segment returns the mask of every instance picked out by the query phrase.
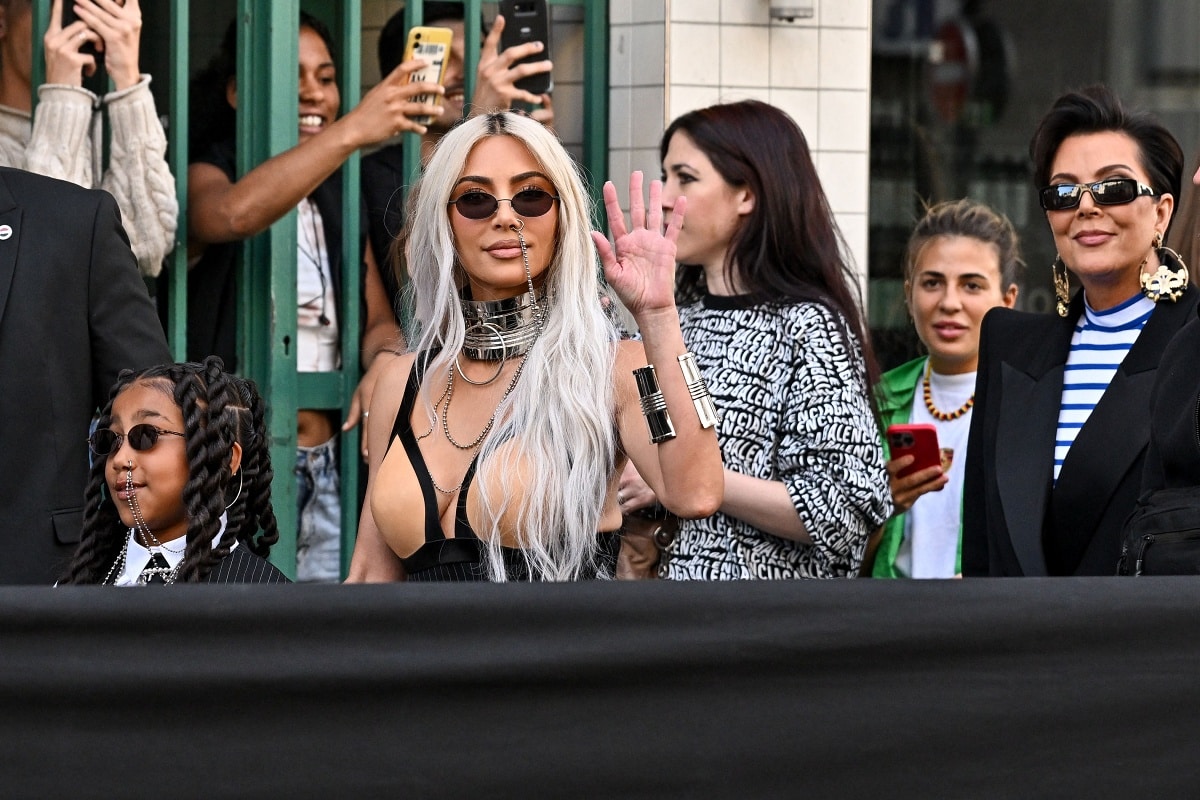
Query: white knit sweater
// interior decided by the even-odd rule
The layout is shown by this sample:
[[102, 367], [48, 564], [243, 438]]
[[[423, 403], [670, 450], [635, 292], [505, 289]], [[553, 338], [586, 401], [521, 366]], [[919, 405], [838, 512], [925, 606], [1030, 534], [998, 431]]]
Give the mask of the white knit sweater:
[[[28, 113], [0, 105], [0, 163], [110, 192], [117, 200], [132, 247], [143, 275], [158, 276], [164, 259], [174, 246], [178, 209], [174, 179], [165, 160], [166, 138], [149, 89], [150, 76], [145, 74], [137, 85], [105, 95], [102, 101], [82, 87], [46, 83], [39, 88], [39, 101], [32, 124]], [[101, 109], [106, 109], [111, 130], [110, 163], [97, 183], [95, 176], [100, 173], [102, 136], [100, 126]]]

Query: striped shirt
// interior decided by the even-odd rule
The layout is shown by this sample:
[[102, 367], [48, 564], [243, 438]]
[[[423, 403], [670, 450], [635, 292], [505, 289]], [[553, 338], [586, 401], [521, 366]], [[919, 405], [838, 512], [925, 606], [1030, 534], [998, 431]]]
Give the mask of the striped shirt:
[[1056, 435], [1054, 478], [1056, 482], [1071, 445], [1109, 385], [1121, 363], [1132, 347], [1155, 308], [1154, 302], [1139, 294], [1115, 307], [1101, 312], [1094, 311], [1085, 301], [1084, 314], [1075, 327], [1065, 368], [1063, 389]]

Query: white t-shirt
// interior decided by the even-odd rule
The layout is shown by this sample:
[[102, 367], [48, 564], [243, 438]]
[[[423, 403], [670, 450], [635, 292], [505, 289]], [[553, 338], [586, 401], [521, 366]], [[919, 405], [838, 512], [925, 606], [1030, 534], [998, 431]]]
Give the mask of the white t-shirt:
[[[951, 578], [956, 575], [961, 523], [962, 498], [968, 439], [972, 410], [952, 421], [938, 421], [932, 416], [925, 406], [922, 381], [918, 381], [910, 421], [914, 424], [933, 424], [937, 430], [939, 448], [953, 451], [948, 473], [949, 481], [940, 491], [926, 493], [915, 502], [906, 516], [904, 537], [896, 556], [896, 567], [902, 573], [914, 578]], [[975, 391], [976, 372], [942, 376], [934, 371], [931, 375], [931, 392], [934, 406], [942, 413], [951, 413], [964, 405]]]
[[328, 251], [326, 245], [321, 214], [312, 199], [305, 199], [298, 205], [297, 238], [297, 370], [301, 372], [326, 372], [336, 370], [340, 364], [340, 357], [337, 306]]

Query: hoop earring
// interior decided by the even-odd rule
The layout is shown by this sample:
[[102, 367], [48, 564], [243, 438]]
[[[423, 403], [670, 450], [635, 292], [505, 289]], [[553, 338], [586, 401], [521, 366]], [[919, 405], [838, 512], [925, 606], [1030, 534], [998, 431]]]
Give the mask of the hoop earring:
[[[1156, 232], [1153, 244], [1155, 252], [1159, 259], [1159, 267], [1152, 273], [1140, 272], [1140, 282], [1144, 296], [1156, 303], [1166, 300], [1177, 302], [1189, 285], [1189, 273], [1182, 257], [1174, 250], [1162, 244], [1162, 233]], [[1173, 270], [1168, 266], [1169, 262], [1178, 263], [1178, 268]]]
[[233, 499], [225, 506], [225, 510], [227, 510], [235, 504], [240, 497], [244, 484], [244, 473], [240, 471], [238, 472], [239, 480], [239, 487], [237, 493]]
[[1056, 299], [1056, 310], [1059, 316], [1063, 318], [1068, 316], [1070, 297], [1069, 279], [1065, 265], [1060, 256], [1057, 256], [1052, 265], [1052, 273]]

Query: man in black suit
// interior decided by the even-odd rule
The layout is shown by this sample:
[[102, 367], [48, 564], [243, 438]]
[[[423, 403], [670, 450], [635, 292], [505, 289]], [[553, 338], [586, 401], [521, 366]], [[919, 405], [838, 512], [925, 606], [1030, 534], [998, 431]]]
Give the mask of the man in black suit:
[[105, 403], [120, 371], [172, 360], [152, 303], [142, 281], [114, 199], [109, 194], [14, 169], [0, 168], [0, 484], [0, 537], [4, 537], [0, 584], [53, 584], [80, 539], [88, 461], [87, 434], [93, 412]]

